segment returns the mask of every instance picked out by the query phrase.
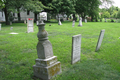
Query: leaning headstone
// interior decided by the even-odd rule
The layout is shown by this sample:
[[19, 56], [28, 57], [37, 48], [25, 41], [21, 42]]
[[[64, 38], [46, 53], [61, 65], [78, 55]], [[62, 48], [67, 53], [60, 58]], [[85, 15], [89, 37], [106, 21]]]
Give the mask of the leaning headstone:
[[73, 27], [75, 26], [75, 20], [73, 20], [72, 28]]
[[82, 18], [80, 16], [79, 21], [79, 25], [77, 26], [82, 26]]
[[102, 43], [103, 38], [104, 36], [105, 30], [101, 30], [97, 44], [95, 52], [96, 51], [98, 51], [99, 50]]
[[32, 18], [28, 18], [27, 21], [27, 33], [34, 32], [34, 19]]
[[81, 48], [81, 34], [77, 35], [76, 35], [72, 37], [72, 49], [71, 60], [71, 64], [73, 64], [79, 61], [80, 60]]
[[59, 17], [59, 21], [58, 25], [62, 25], [62, 24]]
[[0, 31], [1, 29], [1, 23], [0, 25]]
[[57, 62], [57, 56], [54, 56], [53, 53], [52, 45], [48, 39], [48, 34], [46, 30], [45, 29], [45, 23], [43, 21], [46, 16], [41, 16], [41, 21], [39, 21], [37, 26], [38, 26], [39, 31], [37, 35], [39, 41], [38, 42], [37, 47], [37, 51], [38, 59], [35, 60], [36, 64], [34, 66], [33, 64], [34, 75], [39, 78], [43, 80], [48, 80], [50, 79], [54, 76], [61, 73], [61, 64], [58, 60]]

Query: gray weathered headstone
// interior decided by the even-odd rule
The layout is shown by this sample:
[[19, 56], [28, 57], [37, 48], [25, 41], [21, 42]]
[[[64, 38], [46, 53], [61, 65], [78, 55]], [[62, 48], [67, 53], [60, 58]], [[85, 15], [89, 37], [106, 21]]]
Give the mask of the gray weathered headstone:
[[0, 31], [1, 29], [1, 23], [0, 25]]
[[10, 25], [12, 25], [12, 21], [10, 21]]
[[[38, 59], [35, 60], [36, 64], [34, 66], [33, 64], [34, 75], [37, 77], [42, 79], [43, 80], [48, 80], [52, 78], [54, 76], [61, 73], [61, 64], [58, 60], [57, 62], [57, 57], [53, 55], [53, 52], [52, 45], [48, 39], [48, 34], [46, 30], [45, 29], [45, 23], [43, 21], [39, 21], [38, 26], [37, 24], [39, 31], [37, 35], [39, 41], [38, 42], [37, 47], [37, 51]], [[40, 17], [42, 17], [41, 20], [45, 20], [44, 19], [41, 15]]]
[[27, 21], [27, 33], [34, 32], [34, 19], [32, 18], [28, 18]]
[[80, 16], [79, 21], [79, 25], [77, 26], [82, 26], [82, 18]]
[[73, 27], [75, 26], [75, 20], [73, 20], [72, 28]]
[[71, 60], [71, 64], [73, 64], [79, 61], [80, 60], [81, 48], [81, 34], [77, 35], [76, 35], [72, 37], [72, 51]]
[[101, 30], [97, 44], [95, 52], [96, 51], [98, 51], [102, 43], [103, 38], [104, 36], [105, 30]]

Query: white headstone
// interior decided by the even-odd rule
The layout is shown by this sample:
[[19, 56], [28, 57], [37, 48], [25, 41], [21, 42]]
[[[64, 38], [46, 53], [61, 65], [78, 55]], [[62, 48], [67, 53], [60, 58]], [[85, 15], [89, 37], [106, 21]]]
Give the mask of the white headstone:
[[12, 32], [10, 33], [8, 34], [17, 34], [19, 33]]
[[76, 35], [72, 37], [72, 53], [71, 57], [72, 61], [71, 59], [71, 64], [73, 64], [80, 60], [81, 46], [81, 34], [77, 35]]
[[73, 20], [72, 28], [73, 27], [75, 26], [75, 20]]
[[40, 14], [39, 12], [40, 18], [40, 20], [46, 20], [47, 22], [47, 13], [45, 12], [41, 12]]
[[82, 26], [82, 18], [80, 17], [79, 21], [79, 25], [77, 26]]
[[62, 24], [59, 17], [59, 21], [58, 25], [62, 25]]
[[87, 19], [85, 19], [85, 23], [87, 23]]
[[29, 33], [30, 32], [34, 32], [34, 19], [32, 18], [28, 18], [27, 21], [27, 32]]
[[0, 25], [0, 31], [1, 29], [1, 23]]
[[103, 38], [104, 36], [105, 30], [101, 30], [97, 44], [95, 52], [96, 51], [98, 51], [102, 43]]
[[36, 25], [38, 25], [38, 23], [40, 22], [36, 21]]

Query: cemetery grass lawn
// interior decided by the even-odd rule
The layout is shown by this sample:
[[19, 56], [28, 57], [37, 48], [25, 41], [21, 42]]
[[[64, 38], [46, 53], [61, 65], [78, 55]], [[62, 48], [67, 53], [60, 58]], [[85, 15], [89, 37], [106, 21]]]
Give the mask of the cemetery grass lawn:
[[[49, 35], [49, 39], [52, 44], [53, 50], [54, 55], [59, 59], [57, 60], [61, 62], [62, 73], [51, 79], [53, 80], [120, 80], [120, 38], [119, 40], [120, 34], [120, 23], [114, 23], [94, 22], [83, 23], [83, 27], [78, 27], [78, 22], [75, 23], [75, 27], [72, 27], [72, 22], [62, 22], [61, 26], [56, 23], [46, 23], [46, 24], [45, 28]], [[3, 24], [2, 25], [2, 29], [0, 32], [0, 80], [39, 80], [38, 78], [34, 77], [33, 72], [33, 70], [32, 66], [35, 65], [35, 59], [37, 59], [37, 54], [36, 47], [38, 40], [37, 35], [36, 35], [38, 31], [38, 27], [34, 23], [34, 32], [32, 33], [26, 33], [27, 29], [27, 25], [23, 23], [14, 23], [11, 25], [7, 26]], [[72, 66], [71, 63], [72, 35], [82, 34], [81, 56], [81, 60]], [[105, 29], [105, 33], [103, 41], [99, 51], [95, 52], [96, 45], [98, 40], [99, 34], [102, 29]], [[8, 34], [12, 32], [18, 33], [20, 34]], [[13, 27], [13, 30], [10, 30], [10, 27]], [[51, 26], [48, 25], [51, 24]]]

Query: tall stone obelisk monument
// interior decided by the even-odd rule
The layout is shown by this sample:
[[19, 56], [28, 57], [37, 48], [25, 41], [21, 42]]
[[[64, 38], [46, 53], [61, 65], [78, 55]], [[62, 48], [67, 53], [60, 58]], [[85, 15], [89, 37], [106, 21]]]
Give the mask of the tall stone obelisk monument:
[[48, 39], [48, 34], [46, 30], [45, 29], [45, 23], [42, 21], [47, 19], [47, 13], [43, 12], [41, 13], [40, 14], [40, 19], [37, 25], [39, 30], [38, 34], [37, 35], [39, 41], [38, 42], [37, 47], [37, 51], [38, 59], [35, 60], [36, 64], [33, 66], [34, 74], [35, 76], [44, 80], [48, 80], [52, 77], [60, 73], [61, 73], [61, 64], [58, 60], [57, 62], [57, 57], [53, 55], [53, 52], [52, 45]]

